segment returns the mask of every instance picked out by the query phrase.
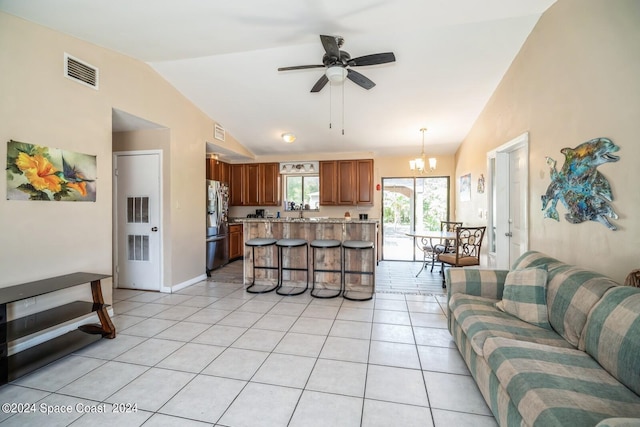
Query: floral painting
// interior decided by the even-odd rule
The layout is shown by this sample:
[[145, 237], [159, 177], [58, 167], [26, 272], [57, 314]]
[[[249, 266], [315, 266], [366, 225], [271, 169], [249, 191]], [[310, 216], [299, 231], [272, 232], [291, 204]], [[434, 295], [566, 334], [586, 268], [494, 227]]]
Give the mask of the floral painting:
[[559, 214], [556, 208], [557, 203], [561, 202], [568, 211], [564, 216], [568, 222], [576, 224], [586, 221], [597, 221], [612, 230], [618, 229], [609, 219], [618, 219], [618, 215], [614, 211], [610, 203], [614, 199], [609, 181], [597, 168], [601, 165], [619, 160], [619, 156], [614, 155], [620, 148], [607, 138], [596, 138], [579, 145], [575, 148], [564, 148], [560, 151], [565, 157], [563, 166], [559, 171], [556, 167], [556, 161], [549, 157], [545, 158], [550, 168], [550, 175], [551, 181], [545, 194], [541, 196], [544, 217], [559, 220]]
[[10, 140], [8, 141], [7, 154], [7, 200], [69, 201], [96, 201], [96, 156]]

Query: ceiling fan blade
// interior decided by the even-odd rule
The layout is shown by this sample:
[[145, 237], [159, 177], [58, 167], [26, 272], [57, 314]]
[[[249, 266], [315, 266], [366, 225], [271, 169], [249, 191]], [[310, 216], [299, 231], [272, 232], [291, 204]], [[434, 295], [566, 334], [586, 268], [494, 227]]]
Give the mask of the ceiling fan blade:
[[363, 88], [368, 90], [374, 87], [375, 83], [363, 75], [353, 70], [348, 69], [347, 78]]
[[340, 59], [340, 53], [338, 44], [335, 36], [320, 35], [321, 42], [328, 56], [332, 58]]
[[323, 74], [320, 78], [315, 84], [311, 90], [312, 93], [317, 92], [318, 92], [327, 84], [329, 80], [325, 74]]
[[387, 53], [382, 53], [367, 55], [351, 59], [348, 63], [349, 66], [363, 66], [374, 65], [392, 62], [395, 62], [396, 58], [393, 52], [385, 52]]
[[323, 65], [299, 65], [301, 66], [296, 66], [284, 67], [278, 68], [278, 71], [301, 70], [299, 69], [323, 68], [326, 67]]

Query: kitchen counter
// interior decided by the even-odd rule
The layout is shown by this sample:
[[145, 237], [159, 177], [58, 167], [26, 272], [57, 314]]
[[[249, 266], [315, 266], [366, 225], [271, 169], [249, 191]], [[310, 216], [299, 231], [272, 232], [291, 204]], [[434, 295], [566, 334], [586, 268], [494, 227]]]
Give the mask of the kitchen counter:
[[[282, 238], [303, 239], [309, 242], [315, 239], [358, 240], [373, 241], [377, 261], [378, 247], [379, 219], [370, 219], [366, 220], [322, 217], [298, 218], [284, 217], [286, 218], [237, 218], [230, 221], [244, 224], [243, 231], [244, 241], [255, 238]], [[309, 259], [305, 265], [305, 250], [287, 250], [287, 259], [283, 261], [287, 267], [307, 268], [309, 272], [309, 284], [313, 282], [313, 251], [309, 248]], [[347, 251], [345, 262], [350, 270], [362, 270], [375, 271], [370, 253], [366, 251]], [[341, 269], [341, 249], [317, 251], [317, 268], [322, 269]], [[265, 266], [277, 266], [277, 252], [275, 247], [255, 249], [256, 265]], [[316, 287], [330, 289], [339, 289], [341, 281], [340, 274], [318, 272], [316, 276]], [[362, 287], [370, 288], [375, 282], [375, 275], [369, 276], [350, 275], [348, 288], [352, 290]], [[253, 278], [253, 261], [251, 248], [244, 246], [244, 284], [250, 284]], [[306, 286], [306, 273], [303, 271], [285, 271], [285, 285]], [[275, 283], [277, 278], [275, 270], [256, 270], [257, 283], [266, 282]]]
[[342, 218], [314, 217], [305, 218], [283, 217], [280, 218], [236, 218], [230, 219], [230, 222], [244, 223], [261, 222], [279, 222], [290, 223], [294, 222], [309, 223], [329, 223], [336, 224], [349, 223], [372, 224], [378, 224], [380, 219], [372, 219], [362, 220], [353, 218], [349, 220]]

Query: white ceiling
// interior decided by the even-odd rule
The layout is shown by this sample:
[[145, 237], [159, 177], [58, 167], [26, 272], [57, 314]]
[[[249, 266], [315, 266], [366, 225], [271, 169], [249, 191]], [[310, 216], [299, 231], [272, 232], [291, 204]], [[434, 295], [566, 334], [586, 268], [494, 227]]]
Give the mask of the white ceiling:
[[[418, 155], [421, 147], [421, 127], [428, 127], [425, 140], [427, 154], [452, 154], [463, 140], [540, 16], [556, 0], [244, 0], [124, 0], [96, 1], [68, 0], [0, 0], [1, 10], [147, 62], [230, 134], [256, 155], [290, 155], [316, 153], [372, 152], [381, 155]], [[368, 91], [347, 80], [343, 86], [327, 86], [319, 93], [308, 92], [322, 74], [323, 68], [278, 72], [277, 67], [322, 63], [323, 50], [319, 34], [344, 36], [345, 42], [341, 49], [355, 57], [392, 50], [397, 62], [381, 65], [353, 68], [378, 84]], [[296, 143], [286, 145], [279, 137], [284, 131], [297, 134]]]

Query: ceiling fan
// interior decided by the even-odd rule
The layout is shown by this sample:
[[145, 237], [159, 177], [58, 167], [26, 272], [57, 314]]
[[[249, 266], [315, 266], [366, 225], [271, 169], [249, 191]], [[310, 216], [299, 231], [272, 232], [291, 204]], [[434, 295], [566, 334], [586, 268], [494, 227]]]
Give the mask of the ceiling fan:
[[343, 37], [339, 36], [319, 35], [325, 51], [322, 59], [323, 65], [304, 65], [278, 68], [278, 71], [284, 71], [314, 68], [326, 68], [326, 72], [320, 78], [311, 89], [311, 92], [318, 92], [330, 81], [338, 83], [342, 83], [346, 77], [358, 85], [368, 90], [374, 87], [375, 83], [360, 73], [347, 67], [365, 66], [381, 64], [387, 63], [395, 61], [395, 55], [391, 52], [372, 54], [359, 57], [352, 59], [348, 52], [339, 49], [344, 43]]

